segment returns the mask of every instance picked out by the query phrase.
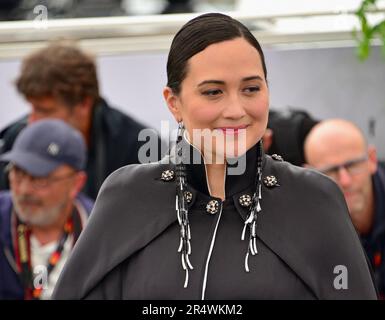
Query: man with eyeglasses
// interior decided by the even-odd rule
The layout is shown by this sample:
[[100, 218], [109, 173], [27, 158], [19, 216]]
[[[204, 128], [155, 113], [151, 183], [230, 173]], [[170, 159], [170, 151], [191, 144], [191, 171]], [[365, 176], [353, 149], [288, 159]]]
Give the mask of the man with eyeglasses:
[[62, 121], [53, 119], [38, 121], [26, 127], [18, 136], [11, 151], [1, 155], [0, 160], [9, 162], [7, 169], [9, 171], [10, 191], [0, 191], [0, 299], [49, 299], [66, 260], [86, 223], [89, 214], [92, 208], [93, 201], [80, 193], [86, 181], [86, 175], [83, 170], [86, 162], [86, 148], [84, 140], [78, 131]]
[[331, 178], [339, 185], [344, 194], [352, 221], [361, 238], [362, 242], [373, 268], [375, 280], [381, 298], [385, 297], [385, 167], [378, 163], [375, 147], [367, 144], [363, 134], [359, 128], [351, 122], [340, 119], [331, 119], [320, 122], [312, 129], [306, 139], [304, 147], [305, 155], [308, 166], [315, 168]]
[[[104, 180], [110, 173], [123, 166], [144, 161], [158, 161], [161, 157], [162, 151], [161, 140], [157, 133], [126, 114], [113, 107], [100, 95], [96, 61], [86, 52], [77, 46], [66, 41], [58, 41], [36, 51], [25, 57], [21, 66], [21, 72], [15, 83], [17, 90], [30, 106], [30, 113], [0, 130], [0, 154], [7, 152], [11, 149], [19, 132], [29, 124], [39, 120], [51, 118], [63, 120], [81, 132], [87, 146], [87, 161], [84, 169], [87, 173], [87, 180], [82, 191], [94, 200]], [[0, 190], [5, 190], [9, 188], [9, 180], [0, 163]], [[149, 157], [141, 157], [140, 150], [145, 150], [150, 147]], [[142, 139], [138, 139], [140, 133], [144, 134]]]

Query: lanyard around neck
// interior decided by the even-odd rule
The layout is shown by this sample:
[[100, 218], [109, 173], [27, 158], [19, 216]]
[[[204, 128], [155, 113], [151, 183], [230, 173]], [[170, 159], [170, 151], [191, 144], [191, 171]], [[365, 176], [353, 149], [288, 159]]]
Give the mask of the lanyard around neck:
[[[24, 288], [24, 296], [26, 300], [40, 299], [42, 293], [43, 285], [35, 286], [31, 258], [31, 246], [30, 242], [31, 232], [30, 228], [25, 224], [20, 221], [14, 212], [15, 220], [14, 226], [15, 230], [14, 234], [15, 236], [14, 242], [16, 262], [22, 284]], [[74, 245], [78, 238], [82, 229], [81, 219], [78, 211], [75, 206], [72, 214], [65, 223], [62, 235], [54, 251], [48, 259], [46, 267], [46, 280], [61, 258], [64, 248], [64, 246], [70, 234], [74, 235]]]

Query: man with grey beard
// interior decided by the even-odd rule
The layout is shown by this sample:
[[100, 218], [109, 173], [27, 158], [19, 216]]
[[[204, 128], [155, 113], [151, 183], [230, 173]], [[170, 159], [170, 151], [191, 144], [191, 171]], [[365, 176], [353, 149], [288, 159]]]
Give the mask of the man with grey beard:
[[86, 175], [83, 170], [86, 162], [86, 148], [84, 140], [79, 132], [60, 120], [41, 120], [26, 127], [18, 136], [11, 151], [0, 156], [0, 160], [9, 162], [8, 167], [10, 182], [10, 191], [0, 192], [0, 299], [49, 299], [66, 260], [85, 225], [93, 204], [92, 200], [79, 193], [86, 182]]

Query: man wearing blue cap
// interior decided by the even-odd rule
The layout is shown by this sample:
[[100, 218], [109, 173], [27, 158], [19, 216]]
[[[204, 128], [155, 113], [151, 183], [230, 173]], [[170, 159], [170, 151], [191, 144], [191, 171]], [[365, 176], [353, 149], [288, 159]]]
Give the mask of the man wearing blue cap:
[[[82, 191], [95, 200], [99, 189], [106, 177], [117, 169], [123, 166], [149, 160], [156, 161], [160, 159], [161, 152], [161, 142], [155, 131], [149, 132], [146, 126], [120, 111], [112, 107], [100, 94], [96, 65], [94, 59], [78, 47], [65, 42], [56, 42], [27, 56], [23, 61], [20, 75], [16, 81], [17, 90], [24, 97], [31, 107], [29, 114], [6, 127], [0, 131], [0, 155], [12, 149], [13, 144], [18, 134], [26, 125], [42, 119], [53, 118], [63, 120], [81, 132], [87, 146], [87, 162], [85, 168], [88, 179]], [[4, 174], [0, 163], [0, 190], [8, 189], [8, 177]], [[154, 151], [149, 154], [150, 159], [141, 159], [140, 152], [143, 145], [145, 150], [149, 143]], [[146, 132], [145, 136], [146, 142], [139, 138], [141, 132]]]
[[58, 120], [41, 120], [26, 127], [18, 136], [13, 146], [12, 150], [2, 155], [0, 160], [9, 162], [10, 191], [0, 192], [0, 299], [49, 299], [66, 260], [86, 222], [93, 204], [92, 200], [79, 193], [86, 181], [86, 175], [83, 170], [86, 162], [86, 146], [80, 133], [62, 121]]

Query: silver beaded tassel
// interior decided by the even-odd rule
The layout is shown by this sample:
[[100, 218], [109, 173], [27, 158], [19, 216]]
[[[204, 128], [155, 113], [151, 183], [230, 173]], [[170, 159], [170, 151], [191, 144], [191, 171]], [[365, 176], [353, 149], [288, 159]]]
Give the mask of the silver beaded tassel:
[[256, 188], [252, 198], [252, 204], [248, 215], [245, 221], [244, 226], [241, 237], [241, 241], [245, 240], [245, 236], [247, 227], [249, 227], [249, 243], [247, 252], [245, 258], [245, 268], [246, 272], [249, 272], [249, 267], [248, 262], [250, 253], [255, 256], [258, 252], [257, 250], [256, 239], [257, 235], [256, 233], [257, 223], [257, 219], [258, 215], [261, 211], [260, 201], [262, 198], [261, 191], [262, 169], [262, 146], [260, 141], [258, 148], [257, 172], [256, 181]]
[[180, 122], [178, 127], [178, 131], [176, 145], [176, 210], [179, 226], [180, 224], [180, 242], [178, 250], [181, 254], [181, 260], [182, 266], [185, 271], [185, 277], [184, 288], [187, 288], [189, 279], [189, 270], [193, 270], [193, 267], [190, 262], [189, 257], [191, 253], [191, 246], [190, 242], [191, 238], [191, 235], [188, 217], [188, 209], [187, 202], [184, 196], [184, 193], [186, 189], [186, 173], [184, 165], [182, 162], [182, 152], [181, 141], [183, 137], [184, 126], [182, 122]]

